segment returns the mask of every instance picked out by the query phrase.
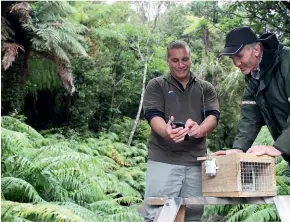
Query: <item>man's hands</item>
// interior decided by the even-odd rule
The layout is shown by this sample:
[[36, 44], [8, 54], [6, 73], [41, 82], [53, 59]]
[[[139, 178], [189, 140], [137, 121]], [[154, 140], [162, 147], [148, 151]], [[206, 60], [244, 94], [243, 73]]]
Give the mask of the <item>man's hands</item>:
[[[174, 116], [171, 116], [166, 126], [165, 132], [161, 135], [165, 135], [165, 138], [169, 139], [175, 142], [176, 143], [183, 141], [185, 136], [187, 135], [191, 136], [195, 138], [201, 138], [205, 136], [206, 136], [206, 134], [207, 130], [212, 131], [216, 125], [216, 117], [212, 116], [206, 118], [207, 122], [205, 125], [204, 122], [200, 125], [196, 122], [191, 119], [188, 119], [185, 124], [185, 128], [181, 128], [181, 127], [173, 129], [171, 124], [174, 120]], [[208, 127], [205, 126], [207, 125]], [[208, 128], [210, 129], [205, 129]]]
[[267, 155], [275, 157], [277, 156], [281, 156], [282, 153], [274, 147], [272, 146], [259, 145], [255, 145], [251, 147], [247, 152], [248, 153], [253, 153], [257, 155], [257, 156], [266, 155]]
[[171, 140], [176, 143], [183, 141], [185, 136], [188, 134], [189, 129], [185, 124], [185, 128], [180, 127], [176, 128], [173, 129], [171, 124], [174, 120], [174, 118], [175, 117], [171, 116], [167, 124], [166, 125], [165, 134], [167, 139]]
[[203, 137], [203, 133], [202, 128], [199, 124], [194, 121], [190, 119], [188, 119], [185, 124], [185, 128], [186, 127], [189, 129], [188, 134], [188, 135], [193, 137], [195, 138], [199, 138]]
[[[259, 145], [255, 145], [251, 147], [246, 153], [252, 153], [257, 155], [258, 156], [265, 155], [274, 156], [272, 157], [281, 156], [282, 153], [274, 147], [272, 146]], [[213, 156], [224, 155], [228, 155], [234, 153], [239, 153], [244, 151], [237, 149], [231, 149], [229, 150], [224, 150], [218, 151], [214, 153], [212, 153]]]

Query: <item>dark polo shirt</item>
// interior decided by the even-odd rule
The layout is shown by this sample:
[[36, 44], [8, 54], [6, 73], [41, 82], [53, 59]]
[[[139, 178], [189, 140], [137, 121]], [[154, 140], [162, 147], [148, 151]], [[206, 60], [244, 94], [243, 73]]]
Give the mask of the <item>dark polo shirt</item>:
[[[169, 74], [164, 75], [150, 80], [145, 91], [143, 106], [145, 114], [152, 113], [156, 113], [147, 118], [149, 122], [155, 116], [161, 116], [167, 123], [171, 115], [174, 116], [174, 121], [180, 121], [185, 123], [187, 119], [191, 119], [199, 124], [201, 124], [205, 117], [204, 113], [219, 113], [219, 105], [214, 87], [209, 82], [198, 79], [191, 73], [189, 81], [185, 89], [183, 87], [178, 81]], [[196, 159], [200, 156], [204, 156], [206, 151], [205, 138], [199, 138], [197, 139], [192, 137], [187, 141], [183, 141], [179, 143], [175, 143], [164, 139], [152, 130], [151, 131], [149, 142], [149, 159], [155, 161], [172, 164], [183, 165], [193, 165], [200, 164]]]

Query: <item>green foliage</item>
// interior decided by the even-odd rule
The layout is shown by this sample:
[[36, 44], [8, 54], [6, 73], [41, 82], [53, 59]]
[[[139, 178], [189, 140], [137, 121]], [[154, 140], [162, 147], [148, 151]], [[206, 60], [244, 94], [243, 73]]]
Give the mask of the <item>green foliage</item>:
[[239, 2], [229, 7], [230, 13], [236, 17], [242, 17], [246, 18], [249, 25], [258, 33], [263, 33], [265, 29], [279, 33], [281, 33], [281, 39], [289, 38], [290, 32], [289, 26], [290, 22], [290, 19], [285, 6], [282, 2], [277, 2], [275, 3], [266, 1], [262, 1], [257, 4], [253, 4], [253, 2]]
[[79, 24], [74, 24], [68, 21], [65, 17], [68, 13], [71, 13], [76, 10], [65, 1], [61, 1], [59, 2], [38, 2], [34, 3], [34, 9], [35, 17], [37, 20], [36, 26], [33, 25], [33, 23], [24, 25], [25, 29], [31, 32], [31, 39], [32, 45], [35, 50], [39, 52], [48, 52], [57, 57], [61, 60], [67, 63], [70, 63], [69, 57], [70, 53], [75, 54], [86, 55], [86, 52], [84, 48], [80, 43], [80, 41], [83, 41], [83, 37], [79, 34], [85, 31], [85, 27]]
[[20, 112], [23, 110], [25, 89], [22, 83], [22, 78], [20, 75], [20, 71], [22, 67], [22, 64], [23, 56], [20, 54], [16, 59], [12, 66], [10, 67], [6, 70], [1, 72], [1, 110], [2, 115], [12, 115], [10, 114], [16, 112]]
[[254, 140], [254, 145], [272, 145], [274, 141], [267, 127], [265, 126], [263, 126], [260, 131], [255, 141]]
[[[48, 140], [22, 122], [11, 117], [2, 117], [2, 159], [1, 163], [2, 173], [2, 195], [6, 202], [2, 202], [2, 219], [16, 218], [20, 220], [45, 220], [60, 221], [65, 218], [70, 221], [124, 221], [129, 220], [142, 221], [134, 206], [142, 201], [145, 183], [144, 167], [139, 167], [139, 164], [144, 164], [144, 159], [147, 153], [142, 146], [140, 150], [136, 147], [129, 147], [122, 143], [116, 142], [119, 138], [114, 133], [101, 135], [99, 139], [94, 138], [71, 140], [58, 136], [52, 137]], [[109, 210], [102, 207], [112, 202], [116, 203], [113, 208]], [[6, 130], [3, 126], [11, 128]]]
[[[115, 119], [109, 129], [110, 132], [113, 132], [117, 134], [120, 139], [121, 142], [125, 143], [128, 141], [129, 135], [133, 125], [133, 121], [131, 118], [127, 117], [123, 117], [118, 119]], [[134, 144], [142, 143], [146, 144], [149, 137], [150, 131], [150, 127], [147, 121], [143, 120], [140, 120], [137, 127], [137, 130], [134, 136], [133, 141]]]
[[[21, 202], [30, 201], [35, 203], [39, 202], [43, 202], [43, 200], [33, 186], [26, 181], [22, 179], [13, 177], [2, 177], [1, 180], [1, 185], [3, 192], [4, 196], [8, 199], [12, 199]], [[27, 200], [22, 197], [27, 197], [28, 199]]]
[[[73, 211], [64, 207], [60, 206], [56, 204], [46, 203], [39, 204], [21, 203], [14, 202], [8, 201], [3, 201], [1, 205], [2, 209], [4, 209], [4, 213], [2, 210], [1, 218], [2, 220], [11, 221], [17, 219], [16, 221], [59, 221], [57, 222], [66, 221], [71, 221], [78, 222], [85, 221], [83, 218], [73, 213]], [[94, 217], [90, 217], [91, 221], [97, 221]], [[98, 216], [94, 214], [95, 218]]]
[[0, 119], [2, 120], [1, 125], [3, 128], [11, 130], [16, 131], [27, 134], [28, 138], [32, 140], [44, 139], [43, 138], [43, 136], [34, 129], [33, 128], [17, 119], [8, 116], [4, 116]]
[[47, 59], [32, 58], [28, 60], [28, 67], [29, 65], [28, 75], [25, 83], [27, 92], [29, 94], [34, 95], [34, 97], [37, 97], [37, 91], [46, 90], [53, 90], [61, 88], [62, 86], [59, 75], [57, 71], [57, 67], [56, 66], [52, 61]]

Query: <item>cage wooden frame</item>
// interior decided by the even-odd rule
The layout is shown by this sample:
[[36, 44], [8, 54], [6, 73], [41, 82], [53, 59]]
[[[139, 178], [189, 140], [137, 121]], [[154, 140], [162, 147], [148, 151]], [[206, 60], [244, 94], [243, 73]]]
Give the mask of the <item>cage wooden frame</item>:
[[[208, 158], [203, 157], [197, 159], [202, 160], [202, 190], [203, 196], [220, 197], [252, 197], [275, 196], [277, 195], [276, 186], [276, 179], [275, 158], [266, 155], [260, 156], [256, 156], [255, 154], [241, 153], [233, 153], [235, 154], [216, 156], [211, 156], [210, 159], [215, 158], [217, 167], [218, 167], [216, 176], [210, 176], [206, 175], [205, 170], [205, 160]], [[253, 189], [245, 189], [245, 183], [243, 187], [242, 183], [244, 172], [245, 165], [251, 166], [252, 174], [255, 179], [251, 179], [256, 182], [252, 184]], [[251, 180], [250, 176], [246, 179]]]

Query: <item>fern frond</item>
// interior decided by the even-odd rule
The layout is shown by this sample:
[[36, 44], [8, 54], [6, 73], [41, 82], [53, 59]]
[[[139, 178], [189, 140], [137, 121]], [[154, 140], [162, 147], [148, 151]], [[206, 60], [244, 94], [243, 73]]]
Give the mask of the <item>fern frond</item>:
[[248, 217], [244, 219], [245, 222], [260, 221], [279, 221], [279, 215], [278, 217], [277, 212], [275, 207], [272, 203], [272, 205], [268, 205], [264, 208], [256, 211], [248, 216]]
[[119, 169], [119, 167], [115, 162], [115, 161], [110, 158], [106, 156], [98, 156], [96, 157], [95, 158], [96, 162], [100, 163], [99, 165], [103, 166], [101, 168], [101, 169], [114, 170]]
[[3, 70], [4, 70], [8, 69], [15, 60], [16, 56], [17, 56], [19, 48], [22, 52], [25, 52], [24, 47], [18, 44], [14, 43], [4, 43], [3, 46], [4, 55], [2, 60], [2, 64]]
[[70, 209], [65, 209], [67, 208], [54, 204], [46, 203], [36, 204], [20, 203], [8, 201], [3, 201], [1, 205], [6, 207], [10, 207], [10, 213], [18, 217], [27, 218], [33, 218], [33, 221], [50, 221], [61, 222], [65, 221], [78, 222], [85, 222], [85, 220], [79, 216], [73, 213]]
[[144, 189], [144, 183], [142, 183], [146, 181], [144, 179], [145, 177], [145, 173], [141, 171], [137, 168], [132, 168], [134, 167], [128, 168], [122, 167], [114, 173], [117, 177], [118, 177], [119, 181], [123, 181], [127, 183], [131, 186], [139, 191]]
[[146, 151], [147, 152], [148, 151], [148, 147], [143, 143], [139, 143], [135, 146], [140, 150], [140, 149]]
[[44, 137], [33, 128], [17, 119], [9, 116], [2, 116], [1, 119], [1, 126], [7, 129], [20, 132], [22, 133], [26, 133], [28, 135], [29, 139], [34, 140], [32, 141], [44, 139]]
[[79, 54], [83, 56], [87, 56], [87, 54], [84, 48], [80, 43], [80, 37], [76, 35], [74, 37], [74, 33], [70, 32], [66, 32], [68, 31], [66, 30], [68, 27], [65, 28], [63, 27], [67, 25], [65, 24], [63, 24], [58, 31], [59, 35], [60, 36], [62, 41], [61, 44], [63, 47], [64, 48], [68, 50], [71, 54]]
[[[74, 86], [72, 74], [70, 69], [69, 68], [67, 63], [57, 60], [58, 59], [54, 56], [52, 59], [56, 64], [58, 71], [60, 77], [64, 85], [70, 93], [72, 95], [75, 91], [75, 86]], [[60, 47], [58, 48], [61, 50], [63, 50]]]
[[52, 157], [57, 156], [63, 155], [68, 153], [72, 153], [75, 152], [71, 147], [70, 143], [66, 141], [62, 142], [60, 142], [55, 144], [46, 146], [42, 146], [32, 157], [32, 155], [28, 155], [32, 158], [30, 159], [34, 159], [39, 160], [48, 156]]
[[4, 221], [22, 222], [27, 222], [31, 221], [26, 219], [15, 215], [13, 211], [14, 207], [10, 205], [5, 204], [6, 202], [5, 200], [4, 204], [2, 200], [1, 205], [1, 220]]
[[129, 205], [133, 204], [140, 203], [144, 200], [142, 199], [137, 197], [129, 196], [123, 196], [125, 197], [121, 197], [114, 200], [116, 200], [118, 204], [123, 205], [121, 204]]
[[25, 148], [33, 148], [33, 143], [32, 141], [28, 139], [26, 135], [22, 133], [2, 128], [1, 142], [2, 148], [2, 157], [17, 154], [17, 153], [21, 155], [21, 154]]
[[142, 222], [143, 220], [143, 219], [139, 213], [135, 212], [121, 212], [111, 215], [108, 216], [103, 219], [104, 222], [121, 221], [127, 221]]
[[102, 217], [101, 217], [97, 214], [90, 210], [77, 204], [69, 202], [57, 202], [53, 203], [64, 207], [70, 210], [75, 214], [79, 216], [85, 220], [85, 221], [89, 221], [94, 222], [102, 221]]
[[[279, 176], [287, 175], [287, 172], [288, 171], [290, 170], [289, 164], [284, 160], [280, 160], [282, 161], [277, 164], [276, 165], [276, 175]], [[289, 177], [290, 175], [290, 174], [288, 174]]]
[[141, 198], [141, 194], [137, 191], [131, 186], [125, 182], [121, 181], [119, 181], [119, 182], [115, 184], [112, 188], [115, 190], [113, 191], [120, 193], [124, 196], [134, 196], [140, 198]]
[[10, 13], [15, 14], [19, 16], [19, 21], [23, 23], [29, 23], [31, 22], [31, 18], [29, 14], [31, 9], [31, 8], [28, 2], [23, 1], [23, 2], [18, 3], [14, 3], [10, 8]]
[[[276, 178], [277, 184], [278, 194], [281, 195], [285, 195], [290, 194], [290, 188], [289, 183], [286, 183], [289, 182], [289, 179], [289, 178], [290, 177], [282, 176], [277, 176]], [[285, 182], [285, 177], [286, 178], [287, 178], [286, 180], [288, 180], [288, 181], [286, 181]]]
[[2, 160], [2, 163], [5, 168], [5, 172], [2, 174], [5, 176], [21, 177], [22, 178], [28, 171], [28, 174], [30, 174], [34, 172], [33, 167], [34, 169], [34, 166], [32, 162], [28, 159], [27, 158], [22, 156], [14, 155], [15, 156], [10, 156]]
[[93, 156], [93, 150], [88, 147], [87, 145], [82, 143], [83, 144], [77, 144], [75, 147], [76, 151], [83, 153], [88, 154]]
[[51, 14], [52, 12], [57, 15], [63, 16], [67, 16], [68, 15], [76, 12], [76, 9], [69, 4], [68, 2], [64, 1], [47, 1], [41, 2], [42, 1], [34, 3], [36, 7], [35, 12], [35, 16], [41, 21], [47, 21], [47, 15]]
[[12, 40], [15, 34], [15, 32], [10, 27], [11, 25], [7, 19], [1, 16], [1, 40], [4, 41], [8, 40]]
[[[78, 189], [73, 190], [72, 195], [72, 197], [78, 204], [83, 205], [87, 202], [85, 201], [92, 202], [98, 199], [99, 198], [95, 198], [95, 200], [94, 199], [93, 197], [95, 197], [95, 193], [92, 193], [96, 190], [93, 190], [90, 183], [88, 179], [86, 179], [82, 182], [81, 186], [78, 187]], [[104, 199], [104, 195], [101, 190], [102, 189], [98, 189], [97, 194], [98, 196], [101, 193], [102, 196], [101, 199]]]
[[99, 201], [89, 204], [88, 208], [95, 212], [100, 212], [98, 211], [104, 212], [108, 214], [112, 214], [119, 211], [121, 208], [121, 207], [115, 200], [111, 199], [112, 200], [103, 200]]
[[11, 200], [11, 198], [18, 200], [25, 200], [26, 198], [31, 201], [35, 203], [42, 202], [44, 201], [32, 185], [26, 181], [20, 178], [10, 177], [5, 177], [1, 178], [1, 188], [3, 193], [6, 198]]
[[72, 201], [70, 197], [69, 191], [62, 187], [60, 183], [57, 179], [53, 177], [50, 172], [46, 170], [42, 170], [40, 173], [40, 177], [39, 175], [36, 182], [35, 182], [39, 188], [41, 194], [45, 200], [50, 201], [59, 201], [61, 202]]

